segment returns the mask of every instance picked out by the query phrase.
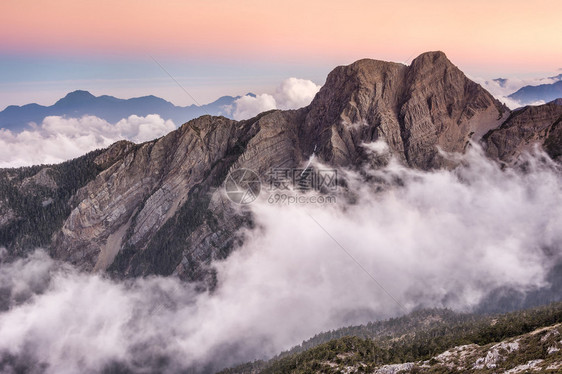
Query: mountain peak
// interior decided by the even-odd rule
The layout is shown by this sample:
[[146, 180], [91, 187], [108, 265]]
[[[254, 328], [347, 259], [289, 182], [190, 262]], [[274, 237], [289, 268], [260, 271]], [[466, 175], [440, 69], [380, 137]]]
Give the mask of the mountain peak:
[[461, 75], [463, 80], [466, 76], [451, 62], [443, 52], [439, 51], [434, 51], [430, 52], [426, 52], [421, 54], [412, 61], [410, 67], [413, 73], [417, 75], [423, 76], [426, 72], [433, 71], [438, 71], [450, 69], [455, 69], [460, 77]]
[[412, 61], [412, 62], [417, 60], [420, 61], [430, 61], [433, 63], [435, 63], [440, 60], [442, 61], [446, 61], [450, 63], [449, 59], [448, 58], [444, 52], [440, 51], [429, 51], [421, 54]]
[[498, 126], [506, 110], [486, 91], [477, 84], [471, 81], [440, 51], [422, 53], [412, 61], [411, 65], [368, 59], [359, 60], [349, 65], [337, 67], [329, 74], [325, 84], [310, 105], [307, 117], [309, 127], [315, 129], [312, 147], [323, 137], [333, 147], [326, 153], [325, 158], [336, 163], [344, 164], [360, 153], [354, 140], [357, 136], [354, 132], [371, 128], [370, 138], [363, 140], [369, 142], [383, 137], [395, 155], [403, 155], [403, 161], [414, 167], [427, 168], [443, 166], [447, 161], [438, 154], [438, 147], [449, 152], [462, 152], [469, 140], [477, 140], [490, 129]]
[[400, 63], [377, 60], [367, 58], [356, 61], [350, 65], [337, 67], [329, 74], [325, 85], [321, 91], [330, 91], [334, 94], [353, 91], [362, 85], [382, 84], [384, 86], [391, 81], [393, 86], [397, 87], [407, 77], [404, 75], [408, 70], [410, 76], [415, 75], [423, 75], [424, 72], [432, 70], [440, 70], [444, 68], [453, 68], [457, 70], [460, 76], [464, 79], [464, 75], [447, 57], [443, 51], [429, 51], [421, 54], [413, 60], [410, 67]]
[[[96, 157], [96, 165], [108, 166], [103, 173], [97, 166], [87, 172], [95, 179], [72, 182], [79, 187], [71, 201], [93, 209], [75, 209], [56, 217], [60, 224], [40, 245], [51, 245], [51, 253], [58, 259], [73, 262], [89, 269], [106, 269], [109, 265], [116, 274], [129, 276], [177, 274], [180, 278], [208, 282], [212, 288], [215, 280], [205, 259], [228, 255], [232, 249], [233, 232], [246, 223], [246, 218], [235, 216], [235, 210], [220, 201], [225, 197], [216, 187], [222, 185], [229, 170], [249, 168], [263, 175], [274, 168], [300, 168], [313, 154], [320, 163], [333, 167], [350, 166], [359, 170], [366, 162], [383, 166], [391, 155], [406, 165], [424, 170], [454, 166], [454, 162], [442, 157], [442, 151], [463, 153], [471, 141], [478, 140], [480, 134], [491, 133], [483, 139], [488, 156], [504, 160], [536, 140], [542, 141], [553, 157], [562, 155], [559, 120], [562, 107], [551, 105], [533, 108], [505, 119], [511, 113], [479, 85], [471, 81], [440, 52], [430, 52], [418, 56], [411, 65], [366, 59], [333, 70], [311, 104], [298, 110], [273, 111], [245, 121], [232, 121], [223, 117], [201, 116], [166, 136], [137, 146], [122, 142]], [[384, 154], [368, 155], [364, 145], [383, 140], [388, 146]], [[20, 229], [14, 235], [13, 243], [23, 243], [29, 237], [27, 229]], [[215, 226], [226, 228], [211, 239], [206, 239]], [[66, 204], [66, 193], [57, 194], [57, 204]], [[74, 161], [71, 171], [84, 164], [86, 159]], [[43, 215], [43, 220], [54, 220], [50, 215]], [[18, 227], [19, 218], [13, 218], [14, 227]], [[107, 217], [112, 217], [112, 225], [107, 225]]]
[[67, 98], [94, 98], [95, 96], [88, 91], [84, 90], [76, 90], [69, 93], [64, 97]]
[[96, 97], [87, 91], [81, 90], [77, 90], [67, 94], [65, 97], [57, 101], [54, 105], [72, 105], [90, 101], [95, 99]]

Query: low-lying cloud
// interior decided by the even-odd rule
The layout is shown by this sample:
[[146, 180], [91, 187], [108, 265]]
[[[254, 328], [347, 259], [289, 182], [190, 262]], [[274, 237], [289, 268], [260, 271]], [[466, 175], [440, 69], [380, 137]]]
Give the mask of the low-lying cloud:
[[[107, 147], [117, 141], [122, 140], [128, 140], [137, 143], [151, 140], [164, 135], [177, 128], [171, 120], [165, 120], [158, 115], [154, 114], [144, 117], [132, 115], [114, 124], [95, 116], [84, 116], [80, 118], [70, 118], [58, 116], [50, 116], [45, 118], [41, 124], [33, 124], [27, 129], [18, 133], [5, 129], [0, 129], [0, 168], [59, 163], [82, 155], [93, 150]], [[225, 108], [225, 113], [237, 120], [250, 118], [262, 112], [274, 109], [295, 109], [308, 105], [321, 87], [311, 81], [297, 78], [288, 78], [279, 85], [273, 94], [264, 93], [256, 96], [247, 95], [237, 99], [233, 105]]]
[[164, 135], [176, 128], [172, 120], [164, 120], [158, 115], [150, 115], [143, 117], [133, 115], [114, 124], [94, 116], [84, 116], [80, 118], [68, 118], [57, 116], [46, 117], [40, 125], [36, 125], [19, 133], [14, 133], [5, 129], [0, 129], [0, 167], [13, 167], [57, 163], [80, 156], [90, 151], [100, 148], [104, 148], [119, 140], [129, 140], [137, 143], [147, 141]]
[[273, 94], [265, 93], [253, 96], [247, 95], [237, 99], [231, 107], [227, 109], [234, 119], [239, 120], [247, 119], [267, 110], [278, 109], [297, 109], [308, 105], [312, 100], [321, 87], [310, 80], [300, 79], [292, 77], [285, 80], [278, 86]]
[[[266, 194], [250, 206], [254, 217], [255, 229], [244, 231], [245, 243], [223, 261], [216, 262], [218, 285], [216, 291], [196, 294], [193, 286], [168, 278], [155, 277], [124, 282], [110, 280], [100, 275], [84, 274], [50, 259], [41, 251], [13, 263], [0, 265], [1, 296], [5, 305], [0, 316], [0, 351], [12, 361], [4, 360], [4, 371], [21, 361], [43, 364], [47, 373], [97, 372], [117, 361], [134, 371], [149, 367], [160, 372], [177, 372], [180, 368], [195, 367], [202, 371], [212, 371], [224, 366], [273, 355], [321, 331], [401, 314], [419, 307], [447, 307], [459, 310], [472, 310], [494, 289], [506, 286], [526, 293], [547, 286], [547, 274], [562, 256], [562, 178], [559, 169], [551, 163], [538, 160], [545, 155], [528, 158], [524, 170], [504, 169], [488, 160], [475, 148], [457, 160], [462, 164], [457, 170], [425, 172], [404, 168], [394, 161], [381, 170], [365, 169], [362, 173], [338, 170], [348, 185], [338, 191], [338, 204], [281, 206], [268, 203]], [[378, 154], [388, 152], [382, 143], [365, 147]], [[363, 271], [349, 256], [361, 264]]]

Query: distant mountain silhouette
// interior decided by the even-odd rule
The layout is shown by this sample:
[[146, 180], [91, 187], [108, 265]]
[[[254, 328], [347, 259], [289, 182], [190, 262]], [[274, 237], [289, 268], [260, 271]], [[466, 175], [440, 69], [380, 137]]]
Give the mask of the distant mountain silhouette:
[[500, 87], [505, 87], [509, 80], [506, 78], [497, 78], [492, 80], [497, 83], [498, 83]]
[[46, 116], [80, 117], [84, 115], [93, 115], [112, 123], [116, 122], [131, 115], [145, 116], [151, 114], [157, 114], [166, 119], [171, 119], [178, 126], [190, 120], [206, 114], [228, 116], [225, 107], [232, 104], [238, 97], [224, 96], [213, 102], [199, 107], [195, 105], [183, 107], [175, 105], [161, 98], [152, 95], [128, 99], [122, 99], [105, 95], [96, 97], [87, 91], [78, 90], [68, 94], [51, 106], [44, 106], [33, 103], [21, 106], [10, 105], [0, 113], [0, 128], [5, 128], [14, 131], [20, 131], [26, 128], [29, 122], [40, 124]]
[[[526, 105], [534, 103], [538, 101], [550, 102], [558, 98], [562, 98], [562, 80], [557, 81], [557, 82], [549, 84], [544, 84], [536, 86], [524, 86], [514, 93], [508, 96], [508, 97], [517, 101], [523, 105]], [[558, 76], [552, 78], [557, 78], [562, 79], [562, 74]]]

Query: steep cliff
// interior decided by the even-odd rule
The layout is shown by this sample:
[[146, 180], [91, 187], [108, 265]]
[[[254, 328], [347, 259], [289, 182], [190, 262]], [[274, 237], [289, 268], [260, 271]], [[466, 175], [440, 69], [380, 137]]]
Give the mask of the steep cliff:
[[562, 106], [559, 99], [550, 103], [538, 106], [530, 106], [522, 108], [513, 112], [507, 120], [502, 124], [500, 128], [495, 129], [486, 134], [483, 140], [486, 147], [487, 154], [492, 157], [507, 162], [514, 162], [522, 152], [528, 151], [532, 151], [535, 146], [543, 147], [545, 151], [549, 154], [551, 158], [560, 160], [562, 155]]
[[318, 142], [326, 144], [322, 154], [323, 158], [336, 164], [354, 164], [363, 157], [361, 144], [382, 138], [388, 143], [392, 152], [410, 166], [425, 169], [440, 167], [446, 165], [446, 161], [439, 156], [438, 147], [447, 152], [462, 152], [469, 139], [477, 140], [489, 130], [498, 126], [507, 117], [509, 110], [478, 85], [470, 80], [440, 52], [427, 52], [414, 59], [410, 66], [373, 60], [361, 60], [351, 65], [337, 68], [328, 76], [326, 83], [310, 106], [304, 128]]
[[[92, 271], [108, 270], [119, 276], [140, 276], [150, 274], [176, 274], [187, 280], [205, 280], [212, 285], [214, 276], [207, 266], [213, 259], [227, 257], [237, 240], [236, 232], [242, 225], [252, 225], [251, 217], [226, 200], [220, 189], [229, 170], [244, 167], [263, 175], [275, 167], [291, 168], [303, 164], [314, 151], [321, 161], [333, 165], [356, 167], [366, 161], [363, 145], [383, 138], [397, 158], [411, 167], [429, 169], [452, 166], [438, 151], [462, 152], [470, 140], [478, 140], [487, 133], [484, 141], [491, 156], [510, 161], [522, 147], [518, 144], [539, 140], [557, 158], [560, 152], [560, 107], [549, 105], [511, 113], [480, 86], [470, 80], [440, 52], [428, 52], [417, 57], [410, 66], [374, 60], [360, 60], [348, 66], [340, 66], [330, 73], [324, 86], [309, 106], [298, 110], [265, 112], [252, 119], [238, 122], [221, 117], [204, 116], [189, 122], [162, 138], [138, 145], [122, 142], [90, 155], [85, 165], [70, 160], [69, 165], [78, 166], [87, 175], [60, 195], [61, 189], [49, 181], [50, 170], [46, 167], [3, 171], [4, 192], [14, 188], [25, 196], [25, 186], [32, 186], [27, 195], [39, 194], [40, 199], [28, 199], [42, 221], [51, 222], [39, 205], [56, 195], [60, 212], [40, 240], [25, 241], [18, 230], [30, 222], [28, 216], [22, 215], [5, 193], [0, 200], [0, 229], [9, 227], [9, 235], [0, 236], [0, 246], [6, 246], [12, 256], [38, 245], [49, 246], [53, 256]], [[56, 166], [60, 178], [74, 178]]]

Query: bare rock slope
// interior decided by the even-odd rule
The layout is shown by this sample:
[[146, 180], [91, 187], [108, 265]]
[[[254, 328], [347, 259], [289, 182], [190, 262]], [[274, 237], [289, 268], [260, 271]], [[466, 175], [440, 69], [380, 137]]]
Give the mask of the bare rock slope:
[[[478, 141], [484, 135], [489, 155], [509, 161], [521, 148], [518, 144], [536, 140], [555, 153], [560, 151], [559, 107], [529, 108], [513, 114], [479, 85], [471, 81], [440, 52], [428, 52], [417, 57], [410, 66], [374, 60], [360, 60], [348, 66], [337, 67], [328, 75], [326, 83], [309, 106], [298, 110], [265, 112], [252, 119], [238, 122], [221, 117], [204, 116], [189, 122], [162, 138], [138, 145], [122, 141], [103, 151], [97, 152], [87, 164], [88, 175], [61, 194], [44, 167], [23, 171], [2, 171], [0, 181], [9, 187], [26, 176], [27, 194], [40, 193], [42, 198], [65, 204], [39, 241], [24, 241], [20, 223], [30, 219], [2, 195], [0, 208], [5, 219], [0, 220], [0, 246], [6, 246], [12, 255], [38, 245], [48, 246], [54, 256], [89, 270], [109, 270], [122, 276], [140, 276], [150, 274], [177, 274], [185, 279], [214, 281], [206, 266], [211, 260], [227, 256], [238, 239], [235, 234], [241, 225], [252, 225], [251, 217], [241, 213], [223, 197], [219, 189], [230, 169], [245, 167], [264, 175], [273, 167], [291, 168], [302, 164], [314, 152], [326, 164], [356, 167], [366, 160], [362, 144], [384, 139], [395, 156], [411, 167], [428, 169], [452, 166], [438, 151], [462, 152], [470, 140]], [[65, 178], [74, 178], [70, 174], [57, 170]], [[16, 192], [23, 200], [25, 192]]]
[[484, 138], [488, 155], [494, 158], [508, 162], [513, 162], [524, 152], [531, 152], [536, 145], [541, 146], [554, 160], [560, 160], [562, 155], [562, 102], [560, 100], [538, 106], [528, 106], [513, 112], [507, 120], [499, 128], [489, 132]]

